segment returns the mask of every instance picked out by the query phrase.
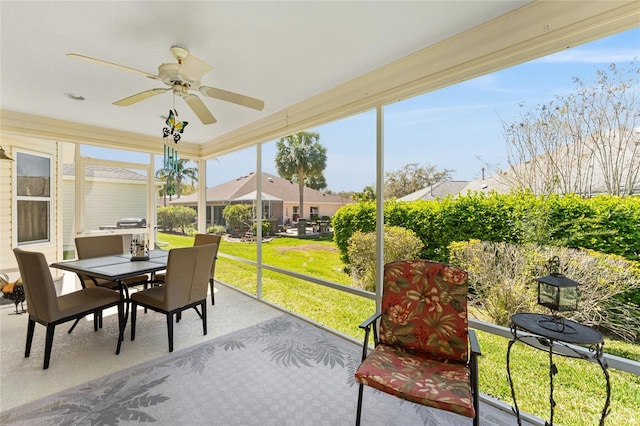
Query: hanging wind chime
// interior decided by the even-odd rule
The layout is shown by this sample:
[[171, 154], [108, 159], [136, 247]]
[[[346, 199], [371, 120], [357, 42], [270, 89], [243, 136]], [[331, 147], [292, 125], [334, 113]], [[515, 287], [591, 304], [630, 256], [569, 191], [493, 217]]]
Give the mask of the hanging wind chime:
[[181, 137], [180, 134], [183, 133], [184, 129], [188, 123], [185, 121], [181, 122], [177, 121], [178, 114], [174, 104], [174, 109], [169, 111], [169, 116], [165, 122], [168, 127], [163, 128], [164, 159], [163, 168], [168, 171], [178, 172], [178, 152], [177, 145]]

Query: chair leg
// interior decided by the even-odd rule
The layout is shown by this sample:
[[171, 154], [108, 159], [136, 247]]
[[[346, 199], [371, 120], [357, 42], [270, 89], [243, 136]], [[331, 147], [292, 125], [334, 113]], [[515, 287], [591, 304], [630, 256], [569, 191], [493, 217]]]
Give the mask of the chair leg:
[[79, 323], [80, 319], [81, 318], [76, 318], [76, 319], [73, 324], [68, 331], [69, 334], [72, 333], [72, 332], [78, 323]]
[[471, 375], [472, 393], [475, 416], [473, 420], [473, 426], [479, 426], [480, 422], [480, 415], [479, 410], [480, 402], [478, 384], [479, 379], [478, 376], [478, 364], [476, 355], [471, 355]]
[[365, 385], [361, 384], [359, 385], [358, 398], [357, 409], [356, 422], [356, 426], [360, 426], [361, 416], [362, 401], [363, 395], [363, 390], [364, 386]]
[[46, 328], [45, 353], [43, 369], [48, 369], [49, 365], [52, 346], [55, 328], [56, 325], [48, 324]]
[[202, 301], [201, 305], [202, 315], [201, 315], [203, 323], [203, 335], [207, 335], [207, 316], [206, 299]]
[[210, 278], [209, 283], [210, 283], [211, 301], [212, 306], [215, 305], [215, 294], [214, 279], [212, 278]]
[[27, 336], [25, 350], [25, 358], [29, 357], [34, 333], [35, 325], [36, 324], [34, 320], [30, 318], [29, 319], [28, 323]]
[[168, 339], [169, 343], [169, 352], [173, 352], [173, 313], [167, 313], [167, 317], [166, 315], [167, 321]]
[[136, 303], [132, 301], [131, 304], [131, 341], [135, 340], [136, 321], [137, 313], [137, 305]]

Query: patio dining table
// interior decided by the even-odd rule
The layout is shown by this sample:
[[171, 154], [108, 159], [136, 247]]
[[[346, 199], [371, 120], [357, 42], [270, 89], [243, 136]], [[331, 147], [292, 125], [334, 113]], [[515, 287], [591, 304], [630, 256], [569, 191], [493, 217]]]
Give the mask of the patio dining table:
[[142, 260], [134, 257], [130, 254], [120, 254], [93, 258], [55, 262], [49, 265], [50, 267], [73, 272], [79, 275], [84, 275], [93, 278], [100, 278], [116, 282], [126, 303], [123, 328], [125, 327], [129, 314], [129, 291], [125, 279], [143, 274], [151, 274], [151, 278], [150, 282], [153, 282], [155, 273], [162, 270], [166, 269], [169, 251], [160, 250], [150, 250], [147, 259]]

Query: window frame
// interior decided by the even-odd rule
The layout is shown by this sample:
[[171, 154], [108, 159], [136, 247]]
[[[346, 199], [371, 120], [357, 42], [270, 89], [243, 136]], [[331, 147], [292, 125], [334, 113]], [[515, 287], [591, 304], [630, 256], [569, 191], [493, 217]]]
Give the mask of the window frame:
[[[52, 231], [54, 228], [55, 196], [55, 190], [54, 181], [55, 177], [54, 170], [54, 155], [45, 152], [16, 148], [15, 151], [15, 159], [16, 163], [13, 174], [12, 195], [13, 193], [12, 212], [12, 216], [15, 232], [12, 233], [13, 247], [19, 247], [45, 245], [52, 244]], [[18, 195], [18, 164], [21, 154], [29, 155], [47, 159], [49, 163], [49, 196], [40, 196]], [[46, 239], [21, 242], [18, 241], [19, 224], [18, 223], [18, 205], [20, 201], [29, 201], [48, 202], [47, 233]]]

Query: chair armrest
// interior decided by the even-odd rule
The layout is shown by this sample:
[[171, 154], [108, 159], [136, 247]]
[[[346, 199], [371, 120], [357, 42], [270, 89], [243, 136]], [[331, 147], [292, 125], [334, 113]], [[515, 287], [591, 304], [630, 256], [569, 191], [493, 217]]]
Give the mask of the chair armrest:
[[374, 337], [374, 344], [376, 345], [378, 344], [377, 329], [375, 325], [375, 321], [381, 316], [381, 313], [376, 313], [368, 319], [361, 324], [360, 324], [359, 328], [364, 329], [365, 333], [363, 344], [362, 361], [364, 361], [367, 355], [368, 349], [368, 345], [369, 335], [371, 330], [371, 326], [373, 325]]
[[469, 342], [470, 346], [471, 354], [478, 356], [481, 355], [481, 351], [480, 346], [478, 342], [475, 330], [469, 329], [468, 332]]
[[381, 315], [381, 313], [376, 313], [359, 325], [359, 328], [364, 329], [369, 328], [375, 320], [377, 320]]

